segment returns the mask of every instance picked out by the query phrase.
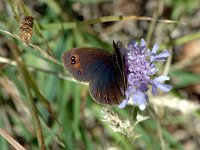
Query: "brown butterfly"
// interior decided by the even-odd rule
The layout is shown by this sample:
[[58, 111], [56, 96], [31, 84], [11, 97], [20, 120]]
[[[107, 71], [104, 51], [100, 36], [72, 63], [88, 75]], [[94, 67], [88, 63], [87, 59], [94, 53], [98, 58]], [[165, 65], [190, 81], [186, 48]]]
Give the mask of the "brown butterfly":
[[112, 54], [102, 49], [94, 48], [74, 48], [69, 51], [63, 53], [62, 58], [64, 65], [67, 70], [71, 75], [73, 77], [77, 80], [83, 82], [89, 82], [89, 90], [91, 95], [95, 101], [104, 104], [108, 104], [112, 105], [121, 103], [125, 96], [124, 95], [126, 87], [126, 80], [124, 62], [125, 49], [120, 42], [117, 42], [117, 45], [113, 40], [113, 44], [114, 50]]

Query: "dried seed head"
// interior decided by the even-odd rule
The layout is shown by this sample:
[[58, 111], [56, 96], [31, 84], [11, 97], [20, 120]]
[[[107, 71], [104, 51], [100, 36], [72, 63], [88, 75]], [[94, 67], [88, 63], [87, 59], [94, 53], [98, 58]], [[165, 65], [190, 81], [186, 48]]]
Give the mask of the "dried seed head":
[[119, 114], [117, 114], [113, 111], [106, 108], [103, 108], [101, 111], [101, 113], [103, 118], [102, 120], [108, 123], [108, 124], [112, 129], [114, 132], [118, 132], [125, 135], [125, 136], [129, 137], [133, 136], [135, 138], [139, 137], [137, 136], [139, 135], [135, 132], [133, 127], [128, 119], [126, 120], [121, 120], [118, 115]]
[[102, 120], [108, 123], [108, 124], [112, 129], [114, 132], [118, 132], [125, 135], [125, 136], [129, 137], [133, 137], [135, 139], [141, 136], [135, 131], [135, 127], [138, 123], [142, 122], [150, 117], [145, 117], [138, 114], [137, 117], [137, 118], [136, 122], [132, 125], [130, 121], [128, 119], [126, 120], [121, 120], [118, 115], [114, 111], [110, 110], [109, 109], [104, 107], [101, 111], [102, 116], [103, 118]]
[[31, 16], [25, 16], [22, 20], [20, 24], [19, 31], [20, 31], [20, 35], [19, 35], [21, 39], [24, 43], [25, 46], [26, 44], [26, 46], [30, 44], [28, 43], [30, 43], [33, 32], [33, 30], [34, 18]]

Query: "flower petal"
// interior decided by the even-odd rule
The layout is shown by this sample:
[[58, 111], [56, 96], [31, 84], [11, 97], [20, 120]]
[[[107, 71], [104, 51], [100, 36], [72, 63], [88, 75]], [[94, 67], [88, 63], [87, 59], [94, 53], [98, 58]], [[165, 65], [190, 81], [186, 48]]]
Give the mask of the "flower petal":
[[153, 62], [155, 61], [155, 55], [151, 55], [150, 57], [150, 61]]
[[140, 110], [144, 110], [146, 105], [147, 104], [149, 100], [148, 101], [148, 96], [143, 92], [139, 90], [137, 90], [135, 94], [133, 96], [133, 102], [134, 104], [139, 106]]
[[129, 100], [124, 100], [117, 106], [120, 108], [125, 108]]
[[162, 75], [160, 76], [155, 78], [154, 81], [161, 82], [161, 83], [165, 81], [171, 79], [167, 76]]
[[158, 70], [158, 68], [151, 68], [150, 73], [150, 75], [154, 75]]
[[158, 49], [159, 48], [157, 44], [156, 43], [153, 47], [152, 52], [152, 54], [156, 54]]
[[171, 53], [167, 50], [165, 50], [160, 53], [155, 56], [159, 57], [168, 57], [170, 54]]
[[153, 95], [157, 95], [157, 86], [154, 84], [152, 84], [152, 91]]
[[141, 82], [140, 86], [140, 90], [143, 92], [147, 92], [149, 88], [148, 89], [148, 84], [145, 82]]
[[141, 46], [142, 48], [146, 47], [146, 43], [144, 39], [141, 39]]
[[128, 48], [130, 46], [134, 46], [134, 48], [136, 43], [137, 43], [135, 40], [131, 39], [128, 43]]
[[161, 84], [157, 84], [157, 87], [164, 92], [169, 92], [173, 87], [173, 86], [166, 84], [159, 83]]
[[164, 92], [168, 92], [174, 87], [172, 86], [167, 84], [163, 84], [159, 82], [154, 81], [156, 82], [152, 83], [158, 88]]
[[165, 61], [166, 59], [170, 54], [171, 53], [167, 50], [166, 50], [162, 52], [157, 55], [156, 56], [153, 52], [153, 55], [150, 57], [151, 61]]
[[140, 106], [139, 104], [139, 108], [142, 112], [146, 107], [146, 105], [142, 104]]

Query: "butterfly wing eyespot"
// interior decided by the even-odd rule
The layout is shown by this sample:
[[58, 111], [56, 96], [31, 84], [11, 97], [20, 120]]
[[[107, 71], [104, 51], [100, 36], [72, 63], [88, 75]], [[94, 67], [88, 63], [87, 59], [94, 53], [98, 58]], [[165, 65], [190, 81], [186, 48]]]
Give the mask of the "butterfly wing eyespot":
[[73, 64], [73, 66], [76, 62], [76, 57], [75, 56], [71, 56], [71, 64]]
[[80, 75], [82, 73], [79, 69], [78, 74]]

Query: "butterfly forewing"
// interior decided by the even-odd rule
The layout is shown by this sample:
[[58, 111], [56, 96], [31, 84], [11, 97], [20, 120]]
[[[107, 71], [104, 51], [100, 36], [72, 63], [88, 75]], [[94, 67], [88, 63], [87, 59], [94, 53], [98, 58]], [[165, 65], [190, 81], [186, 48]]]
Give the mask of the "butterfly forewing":
[[62, 59], [64, 65], [67, 70], [73, 77], [79, 81], [85, 81], [85, 82], [90, 80], [95, 77], [103, 70], [101, 69], [105, 67], [105, 64], [110, 62], [110, 53], [107, 52], [99, 49], [91, 48], [75, 48], [71, 50], [64, 53], [63, 52]]

